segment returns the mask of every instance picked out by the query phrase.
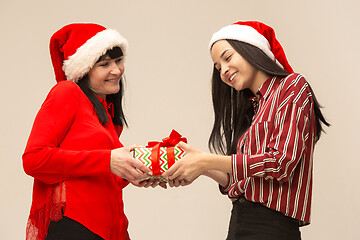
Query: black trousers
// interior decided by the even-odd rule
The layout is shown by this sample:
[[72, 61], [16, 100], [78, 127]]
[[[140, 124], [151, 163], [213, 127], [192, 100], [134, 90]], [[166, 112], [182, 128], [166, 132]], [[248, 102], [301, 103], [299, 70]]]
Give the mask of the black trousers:
[[233, 203], [228, 233], [227, 240], [283, 240], [300, 240], [301, 238], [298, 221], [279, 212], [265, 207], [259, 203], [255, 203], [242, 198]]
[[92, 232], [84, 226], [81, 224], [67, 217], [63, 217], [60, 221], [56, 222], [52, 222], [50, 223], [47, 236], [45, 240], [103, 240], [103, 238]]

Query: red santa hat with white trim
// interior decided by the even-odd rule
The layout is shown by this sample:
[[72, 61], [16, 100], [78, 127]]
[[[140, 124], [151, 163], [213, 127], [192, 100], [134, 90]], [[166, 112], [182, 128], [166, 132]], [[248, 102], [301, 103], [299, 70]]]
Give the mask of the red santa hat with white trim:
[[115, 30], [106, 28], [100, 25], [92, 23], [73, 23], [65, 26], [53, 34], [50, 40], [50, 54], [57, 82], [67, 80], [76, 82], [86, 75], [96, 62], [102, 56], [109, 50], [117, 46], [122, 50], [124, 56], [126, 55], [128, 44], [127, 40], [123, 37]]
[[218, 31], [214, 33], [211, 39], [209, 45], [210, 50], [212, 46], [216, 41], [225, 39], [236, 40], [241, 41], [252, 45], [257, 47], [284, 69], [290, 73], [293, 73], [293, 69], [289, 64], [286, 57], [285, 53], [282, 47], [276, 38], [274, 30], [269, 26], [263, 23], [256, 21], [240, 21], [227, 26], [222, 28]]

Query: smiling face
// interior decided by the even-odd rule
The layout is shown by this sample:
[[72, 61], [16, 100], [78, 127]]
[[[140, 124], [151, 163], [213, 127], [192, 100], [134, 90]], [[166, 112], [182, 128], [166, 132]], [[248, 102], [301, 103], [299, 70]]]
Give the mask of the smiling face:
[[251, 90], [255, 94], [262, 84], [266, 81], [267, 77], [264, 73], [256, 69], [250, 64], [230, 45], [228, 41], [224, 40], [219, 40], [213, 44], [211, 51], [211, 56], [215, 67], [220, 73], [221, 80], [226, 84], [232, 87], [238, 91], [243, 90], [247, 88]]
[[107, 55], [99, 61], [92, 67], [88, 73], [89, 81], [89, 87], [91, 90], [105, 100], [107, 94], [113, 94], [117, 93], [120, 89], [119, 83], [123, 74], [125, 69], [124, 65], [123, 56], [113, 59], [112, 59]]

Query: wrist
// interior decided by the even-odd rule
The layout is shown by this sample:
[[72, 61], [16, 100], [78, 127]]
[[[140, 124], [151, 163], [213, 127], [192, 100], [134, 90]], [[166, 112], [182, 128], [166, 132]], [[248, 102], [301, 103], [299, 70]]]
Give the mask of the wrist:
[[215, 158], [214, 159], [214, 154], [208, 153], [204, 153], [201, 159], [202, 174], [205, 175], [209, 174], [209, 172], [213, 169]]
[[203, 173], [203, 175], [207, 177], [212, 178], [212, 175], [214, 174], [212, 174], [214, 170], [204, 170]]
[[209, 153], [206, 159], [206, 169], [204, 170], [208, 170], [208, 173], [212, 174], [211, 172], [214, 170], [226, 173], [231, 173], [232, 169], [231, 158], [231, 156], [229, 156], [214, 154]]

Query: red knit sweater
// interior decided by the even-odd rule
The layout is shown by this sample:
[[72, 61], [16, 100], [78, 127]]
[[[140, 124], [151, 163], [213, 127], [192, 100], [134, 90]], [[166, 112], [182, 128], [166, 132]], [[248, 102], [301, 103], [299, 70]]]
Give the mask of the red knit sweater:
[[[110, 163], [111, 149], [122, 147], [119, 138], [122, 128], [115, 128], [111, 121], [102, 126], [90, 101], [75, 83], [68, 81], [61, 81], [51, 90], [36, 117], [23, 157], [23, 166], [26, 173], [34, 177], [33, 198], [27, 229], [27, 239], [45, 239], [50, 220], [60, 220], [63, 211], [64, 215], [82, 224], [90, 230], [107, 240], [116, 240], [129, 239], [127, 231], [128, 222], [123, 210], [122, 191], [128, 182], [116, 176], [110, 172]], [[107, 107], [106, 101], [103, 101], [104, 107]]]

